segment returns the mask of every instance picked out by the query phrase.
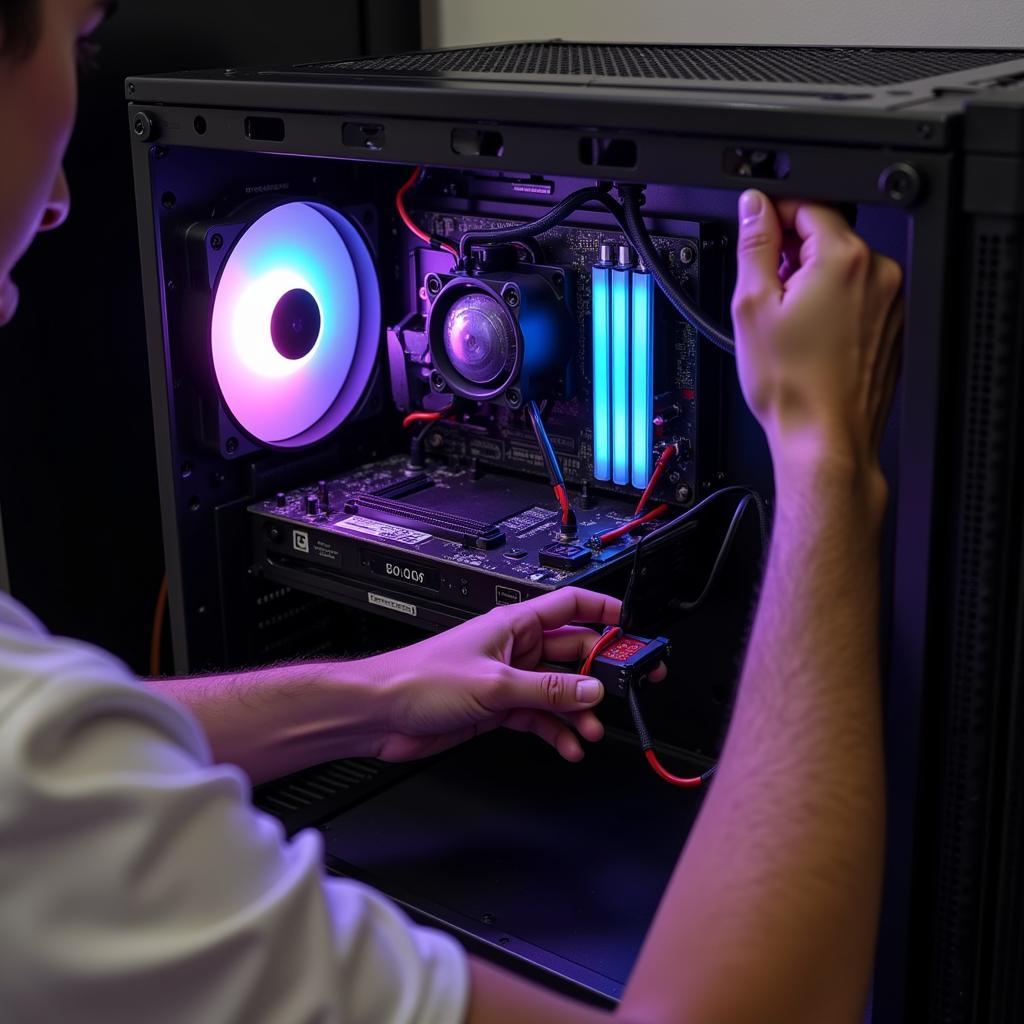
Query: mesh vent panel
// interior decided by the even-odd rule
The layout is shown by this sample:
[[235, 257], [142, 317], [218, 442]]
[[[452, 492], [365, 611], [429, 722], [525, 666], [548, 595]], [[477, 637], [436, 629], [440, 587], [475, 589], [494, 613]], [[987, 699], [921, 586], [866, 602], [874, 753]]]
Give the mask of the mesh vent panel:
[[798, 84], [821, 83], [863, 86], [885, 86], [962, 71], [1011, 60], [1024, 59], [1024, 50], [950, 50], [782, 47], [710, 47], [552, 43], [523, 43], [412, 53], [306, 66], [315, 71], [378, 72], [411, 75], [456, 72], [503, 76], [534, 75], [622, 78], [670, 81], [725, 81]]
[[258, 787], [253, 795], [254, 805], [279, 819], [288, 833], [292, 834], [335, 815], [364, 799], [408, 773], [410, 769], [404, 765], [392, 765], [361, 758], [327, 763], [309, 768], [280, 780]]
[[976, 950], [982, 885], [982, 839], [986, 825], [989, 761], [994, 732], [996, 663], [1002, 560], [1006, 557], [1002, 535], [1011, 469], [1008, 463], [1008, 430], [1013, 358], [1018, 341], [1019, 255], [1020, 240], [1012, 223], [979, 225], [973, 239], [971, 295], [968, 343], [961, 384], [965, 398], [961, 437], [959, 492], [960, 498], [952, 630], [951, 682], [942, 755], [944, 772], [938, 865], [938, 936], [935, 983], [931, 995], [934, 1020], [945, 1022], [968, 1020], [976, 985]]

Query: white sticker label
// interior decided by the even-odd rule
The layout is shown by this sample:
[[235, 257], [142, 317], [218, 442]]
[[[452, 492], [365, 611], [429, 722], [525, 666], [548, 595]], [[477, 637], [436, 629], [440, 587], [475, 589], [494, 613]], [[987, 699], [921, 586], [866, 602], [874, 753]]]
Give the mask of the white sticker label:
[[412, 545], [417, 545], [431, 539], [431, 535], [391, 524], [379, 522], [359, 516], [352, 516], [334, 524], [338, 528], [349, 530], [391, 542]]
[[305, 553], [309, 553], [309, 536], [306, 532], [298, 530], [293, 530], [293, 546], [295, 550]]
[[536, 506], [500, 522], [506, 531], [518, 535], [522, 535], [527, 531], [548, 520], [557, 514], [553, 509]]
[[412, 617], [416, 617], [418, 613], [417, 606], [381, 595], [372, 592], [368, 592], [368, 600], [370, 604], [408, 615]]

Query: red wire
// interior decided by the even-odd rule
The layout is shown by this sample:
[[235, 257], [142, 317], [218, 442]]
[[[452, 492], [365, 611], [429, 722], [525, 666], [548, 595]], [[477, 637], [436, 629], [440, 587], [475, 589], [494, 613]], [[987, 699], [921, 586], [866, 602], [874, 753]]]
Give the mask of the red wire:
[[569, 522], [571, 507], [565, 487], [561, 485], [554, 485], [553, 489], [562, 512], [562, 524], [565, 525]]
[[645, 753], [646, 760], [657, 775], [665, 781], [675, 786], [683, 788], [699, 788], [703, 781], [701, 777], [683, 777], [677, 776], [668, 771], [659, 761], [653, 749], [647, 749]]
[[677, 453], [674, 445], [668, 445], [661, 454], [655, 466], [650, 479], [636, 507], [634, 515], [640, 516], [653, 491], [668, 465]]
[[445, 417], [446, 413], [438, 411], [434, 412], [422, 411], [418, 411], [408, 414], [403, 420], [402, 427], [407, 428], [418, 422], [433, 422]]
[[[396, 196], [396, 208], [399, 215], [408, 230], [421, 240], [429, 244], [434, 244], [431, 236], [417, 225], [412, 219], [405, 208], [405, 197], [418, 181], [422, 168], [416, 167], [409, 178], [401, 187]], [[442, 243], [441, 248], [458, 260], [458, 253], [452, 246]]]
[[623, 536], [628, 534], [642, 525], [659, 517], [669, 510], [669, 506], [661, 503], [649, 512], [623, 525], [600, 536], [599, 540], [602, 547], [609, 544]]
[[584, 662], [581, 671], [581, 675], [589, 675], [593, 664], [599, 654], [618, 638], [622, 632], [621, 628], [616, 626], [610, 628], [603, 633], [597, 641]]

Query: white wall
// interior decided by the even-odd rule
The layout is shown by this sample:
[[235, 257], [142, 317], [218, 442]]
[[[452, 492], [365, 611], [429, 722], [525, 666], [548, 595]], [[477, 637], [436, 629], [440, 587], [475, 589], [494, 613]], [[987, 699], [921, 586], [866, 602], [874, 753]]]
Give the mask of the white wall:
[[448, 46], [482, 42], [560, 37], [578, 41], [629, 41], [702, 43], [916, 45], [1001, 47], [1024, 47], [1024, 0], [616, 0], [423, 0], [423, 23], [426, 45]]

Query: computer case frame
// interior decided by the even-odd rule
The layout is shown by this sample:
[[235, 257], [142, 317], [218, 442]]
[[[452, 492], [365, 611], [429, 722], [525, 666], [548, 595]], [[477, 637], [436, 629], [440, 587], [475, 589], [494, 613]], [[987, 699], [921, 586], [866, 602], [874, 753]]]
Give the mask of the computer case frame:
[[[1024, 946], [1024, 786], [1024, 722], [1019, 685], [1024, 678], [1024, 478], [1018, 472], [1024, 428], [1024, 53], [994, 55], [989, 63], [882, 88], [773, 82], [617, 81], [607, 77], [405, 70], [356, 63], [277, 70], [229, 70], [129, 79], [126, 85], [133, 150], [175, 664], [181, 673], [225, 662], [200, 563], [214, 556], [212, 518], [188, 511], [194, 494], [209, 505], [201, 484], [183, 482], [174, 426], [174, 381], [168, 378], [165, 345], [166, 278], [160, 253], [161, 194], [153, 194], [153, 169], [168, 147], [184, 146], [235, 152], [273, 152], [444, 166], [599, 177], [737, 192], [752, 180], [728, 171], [722, 154], [737, 150], [785, 150], [789, 176], [753, 180], [770, 195], [905, 209], [907, 318], [894, 470], [885, 704], [888, 810], [886, 887], [871, 1008], [875, 1021], [1008, 1022], [1024, 1018], [1019, 952]], [[581, 139], [627, 138], [636, 144], [633, 166], [581, 166]], [[501, 133], [501, 155], [453, 153], [452, 131], [466, 127]], [[247, 139], [243, 122], [254, 115], [284, 119], [286, 142]], [[343, 123], [378, 125], [385, 143], [361, 152], [343, 143]], [[837, 50], [790, 50], [792, 61], [826, 59]], [[845, 50], [844, 60], [870, 62], [872, 51]]]

